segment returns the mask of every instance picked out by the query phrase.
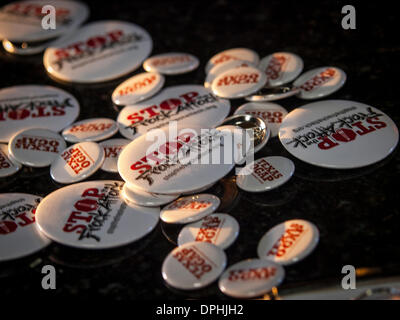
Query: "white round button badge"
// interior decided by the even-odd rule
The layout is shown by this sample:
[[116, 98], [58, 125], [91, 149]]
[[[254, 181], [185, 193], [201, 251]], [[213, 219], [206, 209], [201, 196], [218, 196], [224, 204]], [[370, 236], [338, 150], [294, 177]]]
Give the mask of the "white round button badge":
[[234, 49], [229, 49], [221, 52], [213, 56], [208, 62], [205, 71], [207, 75], [214, 66], [224, 64], [233, 60], [242, 60], [247, 61], [251, 63], [256, 66], [259, 64], [259, 55], [254, 51], [250, 49], [244, 48], [232, 48]]
[[206, 129], [193, 126], [189, 127], [172, 127], [159, 130], [154, 130], [136, 139], [124, 148], [118, 159], [118, 171], [122, 178], [135, 188], [151, 193], [166, 194], [180, 194], [193, 191], [212, 184], [228, 174], [234, 166], [237, 154], [242, 150], [242, 144], [235, 143], [243, 138], [227, 130]]
[[77, 182], [85, 179], [94, 174], [102, 165], [105, 157], [103, 148], [94, 142], [82, 142], [73, 145], [64, 150], [52, 163], [50, 169], [50, 174], [54, 181], [65, 184]]
[[7, 177], [12, 175], [18, 172], [22, 167], [22, 165], [13, 158], [9, 153], [8, 146], [5, 144], [0, 143], [0, 178]]
[[250, 192], [262, 192], [274, 189], [284, 184], [293, 176], [295, 169], [294, 163], [289, 159], [279, 156], [272, 156], [258, 159], [241, 169], [236, 179], [236, 183], [240, 189]]
[[123, 187], [123, 195], [126, 200], [140, 206], [151, 207], [158, 207], [169, 203], [173, 201], [179, 197], [179, 194], [175, 195], [166, 195], [151, 193], [146, 192], [129, 185], [128, 183], [125, 183]]
[[346, 73], [342, 70], [338, 68], [334, 67], [323, 67], [314, 69], [308, 71], [303, 74], [293, 83], [294, 87], [299, 88], [300, 92], [298, 93], [298, 97], [302, 99], [315, 99], [324, 97], [333, 93], [340, 89], [344, 84], [347, 78]]
[[302, 71], [304, 66], [303, 61], [298, 55], [292, 53], [286, 52], [276, 52], [265, 57], [260, 61], [259, 68], [265, 72], [267, 77], [267, 87], [274, 87], [282, 85], [288, 83], [292, 81], [298, 77]]
[[303, 161], [316, 166], [337, 169], [350, 169], [368, 166], [386, 158], [395, 148], [399, 139], [399, 133], [396, 124], [385, 114], [374, 107], [358, 102], [343, 100], [326, 100], [308, 104], [294, 110], [287, 115], [281, 125], [279, 135], [282, 145], [294, 156]]
[[220, 124], [230, 112], [230, 102], [216, 97], [208, 90], [199, 85], [182, 85], [167, 88], [151, 99], [123, 108], [119, 114], [117, 120], [120, 133], [125, 137], [132, 140], [145, 133], [153, 129], [162, 128], [168, 126], [171, 121], [177, 121], [179, 125], [192, 124], [206, 127], [208, 128]]
[[60, 89], [51, 86], [31, 85], [24, 85], [5, 88], [0, 90], [0, 142], [8, 142], [12, 136], [22, 130], [29, 128], [45, 128], [53, 131], [58, 132], [75, 121], [79, 114], [80, 108], [78, 101], [70, 94]]
[[112, 99], [113, 103], [119, 106], [129, 105], [138, 102], [145, 100], [151, 97], [160, 91], [163, 86], [165, 81], [165, 77], [159, 73], [151, 72], [145, 72], [136, 75], [128, 79], [122, 83], [116, 88], [112, 94]]
[[267, 126], [271, 132], [271, 137], [275, 137], [278, 136], [280, 126], [283, 120], [288, 113], [286, 109], [279, 105], [274, 103], [262, 102], [251, 102], [244, 104], [235, 110], [234, 114], [249, 114], [263, 119]]
[[285, 272], [283, 267], [271, 261], [260, 259], [247, 259], [239, 262], [227, 268], [220, 278], [218, 284], [221, 291], [228, 296], [236, 298], [254, 298], [268, 293], [275, 287], [279, 286], [285, 278]]
[[7, 261], [24, 257], [34, 253], [48, 246], [52, 242], [39, 231], [35, 222], [35, 216], [36, 208], [41, 198], [37, 196], [23, 193], [5, 193], [0, 195], [0, 261]]
[[199, 194], [195, 195], [182, 197], [176, 200], [162, 209], [160, 215], [161, 220], [167, 223], [178, 224], [184, 224], [193, 222], [201, 219], [207, 216], [216, 211], [220, 204], [220, 199], [214, 195], [210, 194]]
[[231, 99], [244, 97], [254, 93], [260, 89], [265, 86], [267, 79], [266, 74], [254, 67], [249, 66], [240, 68], [230, 69], [226, 71], [219, 74], [213, 81], [211, 85], [211, 89], [215, 95], [223, 98], [227, 98]]
[[231, 60], [231, 61], [224, 63], [215, 65], [207, 74], [206, 79], [204, 85], [205, 88], [211, 88], [211, 85], [214, 79], [220, 74], [228, 70], [237, 68], [248, 67], [250, 66], [255, 67], [252, 63], [247, 61], [241, 60]]
[[289, 220], [277, 225], [267, 232], [261, 239], [258, 245], [257, 251], [260, 258], [270, 260], [278, 264], [285, 265], [290, 265], [300, 261], [309, 255], [316, 247], [319, 241], [319, 232], [317, 227], [309, 221], [298, 219], [293, 220]]
[[75, 31], [74, 34], [62, 43], [56, 46], [47, 48], [44, 54], [43, 60], [45, 68], [50, 75], [60, 80], [69, 82], [88, 83], [102, 82], [114, 79], [129, 73], [137, 69], [150, 53], [152, 49], [152, 40], [149, 34], [141, 27], [131, 23], [120, 21], [107, 20], [92, 22]]
[[108, 139], [110, 140], [103, 141], [98, 144], [103, 148], [105, 157], [104, 161], [101, 167], [102, 170], [108, 172], [117, 173], [118, 171], [118, 167], [117, 165], [119, 156], [124, 147], [132, 141], [125, 139]]
[[36, 215], [37, 223], [41, 231], [49, 238], [61, 244], [77, 248], [92, 249], [107, 249], [125, 245], [142, 238], [153, 230], [159, 221], [159, 208], [145, 208], [126, 203], [121, 196], [123, 181], [89, 181], [64, 187], [53, 192], [44, 198], [38, 206]]
[[143, 66], [144, 69], [149, 72], [156, 72], [167, 75], [173, 75], [186, 73], [194, 70], [199, 66], [199, 62], [198, 58], [192, 55], [187, 53], [175, 52], [160, 54], [149, 58], [144, 61]]
[[230, 246], [231, 246], [238, 236], [239, 232], [239, 225], [236, 219], [230, 215], [222, 213], [213, 213], [194, 223], [185, 226], [180, 232], [178, 238], [178, 245], [181, 246], [187, 243], [196, 241], [199, 242], [206, 242], [211, 243], [225, 250]]
[[66, 148], [66, 144], [63, 138], [55, 132], [47, 129], [32, 128], [21, 131], [12, 137], [8, 145], [9, 151], [13, 158], [24, 165], [32, 167], [44, 167], [49, 166], [62, 151]]
[[[28, 0], [26, 1], [16, 1], [0, 8], [0, 39], [6, 39], [12, 42], [30, 42], [43, 41], [48, 39], [52, 39], [66, 33], [70, 32], [83, 23], [87, 18], [89, 14], [89, 9], [84, 3], [76, 1], [46, 0]], [[47, 5], [52, 5], [56, 10], [56, 14], [55, 18], [56, 28], [44, 28], [42, 25], [43, 17], [46, 15], [42, 13], [42, 8]]]
[[162, 275], [167, 284], [175, 288], [183, 290], [196, 290], [207, 286], [216, 280], [222, 273], [226, 266], [227, 260], [225, 252], [215, 245], [205, 242], [192, 242], [178, 247], [171, 251], [164, 261], [162, 267]]
[[74, 123], [62, 131], [62, 134], [65, 140], [73, 143], [87, 141], [98, 141], [106, 139], [111, 137], [118, 132], [118, 128], [117, 124], [114, 120], [106, 118], [93, 118], [91, 119], [87, 119], [80, 121]]

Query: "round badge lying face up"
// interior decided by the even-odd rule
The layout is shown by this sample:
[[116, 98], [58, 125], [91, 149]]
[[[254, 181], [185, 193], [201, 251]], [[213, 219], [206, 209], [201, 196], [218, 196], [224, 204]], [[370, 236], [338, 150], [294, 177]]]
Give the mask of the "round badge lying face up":
[[160, 91], [164, 84], [165, 80], [164, 76], [158, 73], [152, 72], [144, 72], [146, 73], [141, 73], [130, 78], [119, 85], [114, 91], [112, 95], [112, 101], [117, 105], [127, 105], [131, 104], [147, 99], [151, 97]]
[[142, 28], [134, 24], [120, 21], [97, 21], [86, 25], [79, 29], [61, 45], [46, 49], [44, 56], [44, 65], [48, 73], [58, 79], [65, 81], [85, 83], [101, 82], [114, 79], [124, 75], [138, 68], [151, 51], [152, 47], [152, 40], [149, 34]]
[[35, 216], [36, 208], [41, 198], [33, 195], [21, 193], [6, 193], [0, 195], [0, 261], [5, 261], [20, 258], [36, 252], [44, 248], [50, 244], [50, 240], [40, 233], [35, 222]]
[[80, 109], [78, 101], [70, 94], [60, 89], [48, 86], [27, 85], [4, 88], [0, 90], [0, 141], [4, 142], [8, 142], [11, 137], [20, 131], [29, 128], [45, 128], [57, 132], [69, 125], [78, 117]]
[[271, 101], [283, 99], [296, 95], [298, 98], [311, 100], [321, 98], [332, 94], [340, 89], [346, 81], [347, 76], [343, 70], [335, 67], [323, 67], [319, 68], [313, 69], [301, 75], [292, 85], [276, 87], [271, 89], [265, 88], [261, 89], [258, 93], [245, 98], [249, 101]]
[[91, 181], [72, 185], [59, 189], [45, 197], [37, 208], [36, 219], [41, 231], [49, 238], [64, 245], [80, 248], [91, 249], [104, 249], [122, 246], [142, 238], [154, 229], [159, 219], [159, 208], [144, 208], [125, 203], [121, 195], [123, 182], [117, 181]]
[[258, 245], [257, 251], [260, 258], [270, 260], [283, 265], [290, 265], [300, 261], [310, 254], [316, 247], [319, 241], [319, 232], [317, 228], [313, 223], [303, 220], [297, 219], [299, 220], [288, 220], [276, 226], [270, 230], [263, 236]]
[[140, 206], [151, 207], [156, 207], [164, 205], [173, 201], [180, 196], [178, 195], [166, 195], [151, 193], [146, 192], [135, 188], [127, 183], [125, 183], [123, 189], [123, 195], [126, 200]]
[[262, 102], [256, 103], [250, 102], [241, 106], [236, 110], [234, 114], [249, 114], [263, 119], [266, 124], [268, 128], [270, 128], [271, 133], [271, 137], [275, 137], [278, 135], [280, 126], [284, 118], [287, 114], [286, 109], [279, 105], [274, 103]]
[[166, 88], [156, 96], [144, 102], [138, 103], [134, 105], [125, 107], [119, 114], [117, 121], [120, 133], [125, 137], [132, 140], [152, 129], [166, 127], [170, 121], [177, 121], [180, 125], [191, 124], [207, 127], [211, 127], [220, 124], [229, 113], [230, 109], [230, 105], [229, 101], [218, 99], [210, 91], [199, 85], [183, 85]]
[[73, 143], [77, 142], [90, 141], [98, 141], [106, 139], [112, 136], [117, 133], [118, 129], [117, 123], [114, 120], [106, 118], [95, 118], [91, 119], [86, 119], [75, 123], [68, 127], [63, 130], [62, 134], [65, 140]]
[[211, 69], [217, 65], [224, 64], [234, 60], [242, 60], [250, 62], [254, 65], [258, 65], [259, 61], [259, 57], [257, 53], [251, 49], [243, 48], [236, 48], [232, 49], [229, 49], [221, 52], [213, 56], [208, 62], [205, 70], [207, 75]]
[[208, 73], [206, 77], [206, 79], [204, 85], [205, 88], [210, 88], [213, 81], [218, 75], [228, 70], [237, 68], [248, 67], [250, 66], [255, 67], [252, 63], [247, 61], [241, 60], [231, 60], [231, 61], [224, 63], [215, 65]]
[[101, 167], [102, 170], [115, 173], [118, 172], [117, 162], [118, 160], [119, 155], [125, 146], [131, 142], [130, 140], [124, 139], [112, 139], [101, 142], [100, 145], [104, 151], [105, 157], [104, 161]]
[[295, 168], [292, 161], [284, 157], [276, 156], [261, 158], [248, 165], [241, 170], [237, 176], [236, 182], [240, 189], [250, 192], [262, 192], [272, 190], [286, 183], [293, 175]]
[[223, 250], [212, 244], [204, 242], [192, 242], [176, 248], [166, 257], [162, 266], [162, 275], [164, 279], [170, 286], [184, 290], [195, 290], [205, 287], [213, 282], [218, 278], [225, 268], [227, 259]]
[[49, 166], [58, 155], [66, 148], [66, 144], [63, 138], [59, 134], [47, 129], [39, 129], [33, 128], [31, 129], [23, 130], [11, 138], [8, 148], [10, 153], [15, 160], [25, 165], [33, 167], [44, 167]]
[[8, 148], [9, 147], [5, 144], [0, 144], [0, 178], [10, 176], [18, 172], [22, 167], [22, 165], [10, 156]]
[[192, 126], [188, 128], [170, 126], [172, 127], [160, 130], [154, 130], [136, 139], [124, 148], [118, 159], [118, 171], [122, 178], [135, 188], [151, 193], [166, 194], [177, 194], [200, 189], [217, 181], [229, 173], [234, 166], [239, 153], [243, 148], [241, 134], [243, 130], [232, 132], [228, 130], [204, 129]]
[[51, 176], [56, 182], [63, 183], [71, 183], [80, 181], [87, 178], [95, 173], [101, 166], [104, 160], [104, 150], [97, 143], [91, 142], [83, 142], [81, 143], [75, 144], [64, 150], [52, 163], [50, 169]]
[[297, 55], [292, 53], [286, 52], [277, 52], [267, 56], [263, 58], [260, 62], [259, 68], [265, 72], [267, 76], [267, 87], [274, 87], [282, 85], [290, 82], [297, 78], [303, 69], [303, 60]]
[[160, 216], [163, 221], [167, 223], [183, 224], [193, 222], [199, 220], [208, 215], [212, 213], [217, 209], [220, 204], [220, 199], [214, 195], [208, 194], [200, 194], [198, 195], [188, 196], [180, 198], [176, 200], [172, 203], [162, 209]]
[[185, 226], [178, 235], [178, 245], [181, 246], [186, 243], [195, 241], [200, 242], [209, 242], [223, 249], [227, 249], [236, 239], [239, 233], [239, 225], [235, 218], [227, 214], [219, 213], [214, 213], [194, 223]]
[[157, 72], [163, 74], [170, 75], [181, 74], [189, 72], [195, 69], [199, 66], [199, 62], [198, 58], [190, 54], [174, 52], [170, 53], [160, 54], [149, 58], [144, 61], [143, 66], [144, 69], [149, 72]]
[[283, 267], [270, 261], [257, 259], [249, 259], [237, 263], [229, 267], [221, 276], [219, 280], [219, 288], [226, 295], [237, 298], [254, 298], [260, 296], [269, 292], [283, 281], [285, 274]]
[[[54, 38], [69, 32], [74, 29], [85, 21], [89, 14], [89, 10], [87, 6], [81, 2], [74, 1], [48, 0], [30, 0], [26, 1], [17, 1], [0, 8], [0, 38], [6, 39], [13, 42], [32, 42], [41, 41]], [[55, 9], [55, 18], [56, 28], [49, 28], [45, 29], [42, 25], [44, 15], [41, 10], [47, 5], [52, 5]]]
[[358, 102], [342, 100], [326, 100], [305, 105], [292, 111], [284, 120], [280, 128], [279, 137], [282, 144], [292, 155], [305, 162], [322, 167], [338, 169], [353, 169], [373, 164], [387, 157], [394, 149], [398, 143], [399, 135], [397, 126], [387, 115], [375, 108]]
[[224, 98], [231, 98], [229, 99], [244, 97], [256, 92], [260, 89], [265, 86], [267, 79], [265, 73], [254, 67], [249, 66], [240, 68], [230, 69], [218, 75], [213, 81], [211, 85], [211, 89], [215, 95]]

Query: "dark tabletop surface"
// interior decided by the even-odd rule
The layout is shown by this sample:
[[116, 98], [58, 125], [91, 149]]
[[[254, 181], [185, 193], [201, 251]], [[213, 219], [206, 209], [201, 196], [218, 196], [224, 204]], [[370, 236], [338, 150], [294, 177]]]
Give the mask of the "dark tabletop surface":
[[[349, 75], [345, 87], [328, 98], [354, 100], [374, 106], [386, 113], [400, 125], [399, 94], [395, 88], [399, 69], [400, 49], [398, 36], [392, 34], [397, 29], [395, 8], [381, 1], [371, 4], [356, 2], [357, 30], [343, 30], [341, 26], [341, 8], [345, 3], [338, 1], [320, 1], [315, 3], [300, 1], [190, 1], [184, 2], [118, 1], [93, 1], [90, 5], [91, 11], [90, 20], [115, 19], [130, 21], [140, 25], [149, 31], [154, 41], [153, 54], [175, 51], [189, 52], [199, 57], [201, 64], [197, 70], [185, 75], [167, 77], [166, 86], [181, 84], [202, 84], [205, 77], [204, 68], [208, 59], [217, 52], [234, 47], [248, 47], [258, 52], [261, 58], [274, 51], [291, 51], [304, 58], [305, 70], [324, 65], [341, 67]], [[240, 224], [240, 234], [234, 245], [227, 250], [228, 264], [256, 256], [257, 243], [263, 234], [276, 224], [288, 219], [303, 218], [314, 222], [320, 230], [320, 242], [314, 253], [303, 261], [287, 268], [282, 290], [320, 285], [329, 282], [340, 283], [342, 266], [349, 264], [359, 268], [369, 268], [373, 276], [400, 275], [400, 215], [398, 201], [400, 182], [400, 155], [398, 150], [382, 162], [362, 169], [345, 171], [328, 170], [307, 165], [291, 157], [275, 137], [256, 157], [284, 154], [296, 163], [296, 174], [289, 183], [270, 193], [250, 194], [236, 189], [232, 174], [208, 191], [221, 197], [224, 206], [219, 210], [232, 214]], [[44, 294], [41, 288], [41, 267], [46, 264], [55, 265], [57, 272], [57, 289], [45, 294], [62, 298], [73, 295], [83, 298], [139, 299], [170, 299], [194, 297], [226, 298], [214, 284], [201, 291], [189, 293], [179, 292], [167, 287], [162, 280], [161, 267], [164, 258], [174, 247], [179, 228], [164, 225], [160, 223], [153, 232], [144, 239], [122, 248], [102, 251], [82, 251], [53, 244], [38, 254], [16, 261], [0, 264], [0, 297]], [[0, 87], [28, 84], [46, 84], [59, 87], [75, 95], [81, 105], [79, 120], [92, 117], [108, 117], [116, 119], [118, 111], [112, 104], [110, 96], [114, 88], [127, 77], [106, 83], [91, 85], [57, 83], [48, 76], [42, 64], [42, 55], [23, 57], [9, 55], [0, 49]], [[25, 167], [18, 174], [0, 181], [0, 192], [23, 192], [45, 196], [60, 187], [52, 181], [48, 168], [36, 169]], [[306, 102], [295, 97], [278, 102], [290, 111]], [[118, 175], [99, 172], [89, 180], [108, 179], [120, 179]], [[232, 112], [245, 101], [240, 99], [232, 101]]]

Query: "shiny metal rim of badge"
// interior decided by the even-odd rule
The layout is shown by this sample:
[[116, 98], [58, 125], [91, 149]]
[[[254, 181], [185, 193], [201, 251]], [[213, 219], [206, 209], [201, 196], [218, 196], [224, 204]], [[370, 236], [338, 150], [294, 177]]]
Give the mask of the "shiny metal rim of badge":
[[9, 152], [15, 160], [24, 165], [32, 167], [48, 167], [62, 151], [66, 148], [66, 144], [63, 138], [57, 133], [47, 129], [35, 128], [31, 128], [19, 132], [12, 137], [8, 145]]
[[270, 156], [258, 159], [241, 169], [236, 178], [236, 183], [239, 188], [248, 192], [263, 192], [275, 189], [281, 186], [290, 180], [294, 173], [295, 169], [294, 163], [289, 159], [279, 156]]
[[179, 197], [179, 194], [175, 195], [162, 195], [153, 193], [149, 193], [138, 189], [131, 186], [126, 182], [123, 187], [122, 193], [125, 199], [129, 202], [131, 202], [137, 205], [147, 207], [158, 207], [169, 203], [173, 201]]
[[304, 64], [302, 59], [297, 55], [293, 53], [287, 52], [275, 52], [261, 59], [259, 66], [259, 68], [265, 72], [267, 76], [267, 82], [266, 87], [272, 87], [281, 86], [292, 81], [298, 77], [302, 71]]
[[[123, 149], [118, 160], [118, 171], [122, 178], [136, 188], [152, 193], [165, 194], [173, 194], [191, 192], [216, 182], [230, 172], [235, 164], [234, 157], [225, 156], [227, 148], [232, 147], [235, 152], [240, 148], [234, 144], [228, 145], [233, 140], [240, 141], [239, 134], [216, 129], [205, 130], [198, 126], [191, 125], [187, 127], [178, 125], [178, 127], [164, 128], [157, 131], [151, 131], [162, 137], [167, 137], [166, 141], [159, 139], [155, 142], [149, 141], [148, 137], [144, 135], [137, 138]], [[168, 160], [165, 156], [166, 152], [165, 145], [170, 145]], [[205, 139], [211, 143], [205, 145], [199, 142]], [[215, 159], [210, 159], [211, 155], [220, 155]], [[206, 165], [201, 161], [204, 157], [207, 161]], [[227, 145], [220, 145], [223, 141], [227, 141]], [[199, 153], [203, 157], [198, 159]]]
[[[382, 160], [392, 153], [398, 144], [399, 136], [398, 128], [391, 118], [377, 108], [359, 102], [344, 100], [325, 100], [304, 105], [290, 112], [285, 118], [280, 127], [279, 138], [285, 149], [295, 157], [307, 163], [321, 167], [335, 169], [352, 169], [359, 168], [374, 164]], [[327, 132], [324, 128], [330, 128]]]
[[118, 127], [117, 123], [113, 119], [105, 118], [92, 118], [79, 121], [72, 124], [66, 128], [62, 131], [62, 135], [66, 141], [74, 143], [88, 141], [95, 142], [110, 138], [118, 132]]
[[296, 263], [302, 260], [312, 253], [316, 247], [319, 241], [319, 229], [311, 222], [300, 219], [296, 219], [292, 220], [289, 220], [277, 225], [264, 234], [258, 244], [257, 250], [258, 256], [262, 259], [267, 259], [286, 266]]
[[258, 69], [254, 67], [250, 66], [246, 67], [231, 69], [221, 73], [215, 78], [211, 84], [211, 89], [214, 94], [222, 98], [232, 99], [245, 97], [253, 94], [265, 86], [267, 79], [265, 73]]
[[310, 70], [304, 73], [294, 81], [293, 85], [286, 85], [274, 88], [269, 88], [265, 87], [255, 94], [245, 98], [247, 101], [274, 101], [284, 99], [293, 96], [297, 96], [298, 98], [307, 100], [318, 99], [332, 94], [340, 89], [345, 84], [347, 76], [344, 71], [336, 67], [323, 67]]
[[7, 177], [17, 173], [22, 167], [22, 164], [21, 164], [12, 157], [9, 153], [8, 146], [5, 144], [0, 143], [0, 178]]
[[24, 42], [16, 43], [12, 42], [7, 39], [3, 39], [2, 42], [3, 47], [8, 53], [15, 54], [23, 56], [26, 55], [34, 55], [43, 52], [46, 48], [50, 47], [55, 46], [62, 43], [66, 40], [77, 30], [79, 26], [77, 26], [69, 31], [55, 39], [50, 39], [46, 41], [42, 41], [38, 43], [36, 42]]
[[259, 55], [253, 50], [246, 48], [231, 48], [233, 49], [228, 49], [218, 53], [211, 58], [206, 64], [205, 71], [207, 75], [213, 67], [220, 64], [226, 63], [233, 60], [242, 60], [251, 62], [253, 65], [257, 66], [259, 63]]
[[105, 154], [105, 158], [103, 163], [101, 167], [101, 170], [108, 172], [115, 173], [119, 172], [118, 171], [118, 165], [117, 167], [118, 159], [119, 155], [125, 146], [131, 142], [130, 140], [126, 139], [110, 139], [100, 142], [99, 144], [103, 149]]
[[61, 89], [49, 86], [37, 85], [23, 85], [19, 86], [14, 86], [0, 89], [0, 99], [4, 105], [12, 104], [16, 108], [5, 108], [3, 114], [4, 119], [0, 127], [0, 141], [4, 142], [8, 142], [13, 135], [22, 130], [28, 128], [45, 128], [57, 132], [69, 125], [78, 117], [80, 110], [80, 106], [76, 98], [69, 93]]
[[271, 261], [260, 259], [247, 259], [228, 267], [221, 276], [218, 283], [220, 290], [227, 295], [236, 298], [254, 298], [270, 292], [273, 288], [278, 286], [283, 282], [285, 275], [285, 271], [283, 267]]
[[161, 220], [166, 223], [177, 224], [185, 224], [189, 223], [194, 222], [203, 218], [216, 211], [219, 206], [221, 201], [217, 196], [210, 194], [197, 194], [199, 195], [186, 196], [178, 199], [168, 205], [161, 210], [160, 215]]
[[96, 142], [82, 142], [73, 145], [64, 150], [61, 154], [58, 155], [51, 165], [50, 170], [50, 174], [53, 180], [60, 183], [67, 184], [81, 181], [89, 177], [99, 170], [104, 162], [105, 154], [103, 149]]
[[36, 210], [36, 221], [41, 231], [49, 238], [56, 242], [72, 247], [86, 249], [108, 249], [123, 246], [138, 240], [150, 233], [159, 222], [159, 208], [147, 208], [125, 203], [121, 195], [123, 181], [103, 180], [84, 182], [64, 187], [52, 192], [43, 199]]
[[120, 133], [127, 138], [133, 140], [152, 129], [160, 129], [165, 128], [173, 121], [177, 121], [179, 125], [195, 125], [207, 128], [217, 125], [223, 121], [230, 112], [230, 104], [229, 100], [221, 99], [216, 97], [207, 89], [200, 85], [180, 85], [166, 88], [150, 99], [124, 107], [118, 115], [117, 120]]
[[113, 103], [119, 106], [125, 105], [129, 105], [135, 103], [145, 100], [153, 96], [159, 92], [162, 88], [165, 82], [165, 77], [159, 73], [153, 72], [146, 72], [135, 75], [126, 80], [116, 87], [112, 94], [112, 99]]
[[[0, 39], [7, 39], [13, 42], [39, 42], [54, 39], [70, 32], [82, 24], [89, 17], [89, 7], [83, 3], [78, 1], [46, 0], [29, 0], [13, 2], [0, 8]], [[56, 22], [56, 28], [49, 28], [45, 29], [42, 25], [43, 16], [42, 9], [46, 5], [50, 5], [55, 7], [57, 11]]]
[[52, 242], [40, 232], [35, 222], [35, 211], [36, 207], [42, 198], [38, 196], [24, 193], [4, 193], [0, 195], [0, 204], [1, 210], [9, 213], [2, 217], [0, 223], [0, 261], [7, 261], [24, 257], [43, 249]]
[[220, 64], [215, 65], [207, 74], [204, 84], [204, 87], [210, 89], [211, 87], [212, 81], [220, 74], [228, 70], [238, 68], [251, 66], [252, 67], [256, 67], [255, 65], [248, 61], [242, 60], [233, 60], [226, 63]]
[[46, 70], [53, 77], [61, 81], [81, 83], [94, 83], [107, 81], [115, 79], [127, 74], [137, 69], [148, 56], [151, 52], [153, 43], [151, 37], [146, 30], [139, 26], [129, 22], [113, 20], [104, 20], [92, 22], [80, 28], [70, 37], [56, 46], [50, 47], [45, 50], [43, 58], [43, 62]]
[[[192, 242], [178, 247], [171, 251], [165, 259], [162, 266], [162, 275], [167, 284], [175, 288], [185, 290], [196, 290], [207, 286], [215, 281], [221, 274], [226, 267], [227, 259], [225, 252], [220, 248], [212, 244], [205, 242]], [[194, 260], [196, 261], [196, 268], [190, 268], [191, 264], [187, 262]]]
[[253, 137], [254, 148], [254, 152], [260, 151], [267, 143], [270, 137], [270, 130], [263, 119], [259, 117], [247, 114], [241, 114], [237, 115], [234, 115], [225, 119], [221, 125], [222, 126], [230, 125], [239, 127], [245, 130], [253, 130], [254, 138]]
[[232, 245], [239, 235], [239, 224], [233, 216], [222, 213], [213, 213], [196, 222], [186, 225], [179, 233], [177, 241], [178, 245], [181, 246], [189, 242], [209, 242], [225, 250]]
[[143, 63], [143, 69], [149, 72], [157, 72], [161, 74], [170, 75], [174, 75], [186, 73], [190, 72], [196, 69], [199, 65], [199, 59], [191, 54], [180, 52], [173, 52], [169, 53], [160, 54], [147, 58]]
[[274, 103], [264, 102], [249, 102], [242, 105], [234, 111], [234, 115], [243, 114], [249, 114], [263, 119], [265, 123], [271, 132], [271, 137], [274, 137], [278, 136], [279, 130], [280, 125], [284, 118], [288, 114], [287, 110], [278, 104]]

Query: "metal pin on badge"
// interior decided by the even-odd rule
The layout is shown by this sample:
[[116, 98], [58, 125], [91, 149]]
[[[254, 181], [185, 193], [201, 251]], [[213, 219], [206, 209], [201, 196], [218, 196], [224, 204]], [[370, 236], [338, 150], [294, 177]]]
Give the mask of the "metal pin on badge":
[[253, 138], [254, 148], [254, 152], [257, 152], [263, 148], [267, 143], [269, 139], [270, 135], [270, 129], [266, 125], [263, 119], [252, 115], [246, 114], [242, 114], [238, 115], [234, 115], [225, 119], [221, 125], [221, 126], [225, 126], [230, 125], [239, 127], [247, 131], [252, 129], [254, 136], [248, 135]]
[[287, 114], [287, 110], [278, 104], [274, 103], [266, 102], [249, 102], [244, 104], [235, 110], [234, 114], [249, 114], [258, 117], [262, 118], [271, 132], [271, 137], [275, 137], [278, 135], [280, 126], [283, 120]]
[[247, 101], [273, 101], [287, 98], [295, 95], [299, 98], [309, 100], [321, 98], [329, 95], [339, 90], [346, 82], [346, 73], [341, 69], [334, 67], [323, 67], [319, 68], [313, 69], [303, 74], [291, 85], [285, 85], [280, 87], [270, 88], [265, 87], [263, 88], [255, 94], [245, 98]]

